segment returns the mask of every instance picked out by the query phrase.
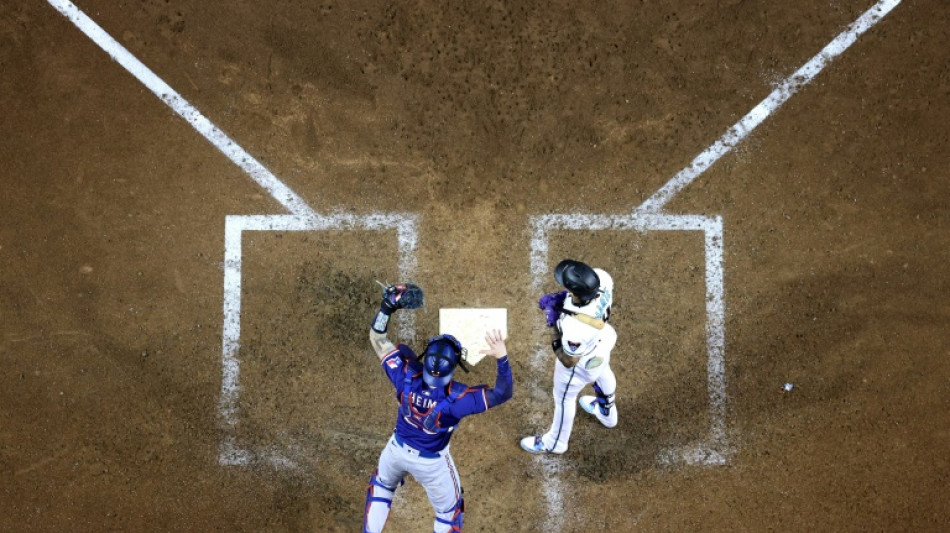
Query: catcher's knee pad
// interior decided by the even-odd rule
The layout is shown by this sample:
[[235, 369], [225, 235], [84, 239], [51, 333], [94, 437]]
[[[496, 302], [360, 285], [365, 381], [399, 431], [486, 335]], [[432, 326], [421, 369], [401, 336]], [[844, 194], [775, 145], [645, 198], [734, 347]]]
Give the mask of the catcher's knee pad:
[[363, 533], [372, 533], [381, 532], [387, 520], [395, 490], [402, 482], [402, 481], [391, 487], [384, 485], [378, 478], [378, 472], [374, 472], [370, 479], [367, 490], [364, 511]]
[[369, 489], [376, 487], [383, 490], [383, 491], [387, 491], [391, 494], [400, 486], [404, 484], [405, 480], [401, 479], [395, 483], [391, 485], [384, 484], [380, 479], [378, 475], [378, 470], [371, 475], [369, 483]]
[[453, 533], [462, 531], [464, 514], [464, 499], [460, 498], [452, 509], [445, 512], [437, 513], [435, 522], [434, 533]]

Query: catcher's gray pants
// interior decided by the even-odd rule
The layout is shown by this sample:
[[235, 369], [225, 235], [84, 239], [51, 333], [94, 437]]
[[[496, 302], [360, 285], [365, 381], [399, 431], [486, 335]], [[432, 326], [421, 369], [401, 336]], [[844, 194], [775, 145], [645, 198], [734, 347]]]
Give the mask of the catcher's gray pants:
[[[377, 478], [380, 483], [393, 491], [408, 473], [424, 487], [437, 518], [434, 522], [435, 533], [449, 532], [450, 526], [445, 523], [451, 523], [461, 500], [462, 495], [458, 472], [450, 453], [448, 446], [433, 457], [421, 457], [419, 451], [397, 442], [392, 436], [380, 455], [378, 467]], [[381, 522], [385, 525], [385, 517]], [[388, 516], [388, 507], [385, 512]]]

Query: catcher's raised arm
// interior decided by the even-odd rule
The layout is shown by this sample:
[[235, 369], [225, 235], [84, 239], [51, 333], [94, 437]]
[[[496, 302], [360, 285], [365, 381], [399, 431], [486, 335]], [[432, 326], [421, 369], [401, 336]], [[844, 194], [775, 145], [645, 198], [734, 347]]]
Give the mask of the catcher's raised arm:
[[485, 384], [470, 386], [455, 379], [457, 369], [467, 372], [465, 364], [467, 350], [457, 338], [446, 332], [429, 338], [419, 353], [403, 342], [395, 346], [385, 335], [391, 314], [401, 308], [415, 309], [423, 304], [423, 293], [419, 287], [409, 284], [385, 285], [381, 305], [371, 325], [370, 340], [380, 360], [380, 367], [396, 394], [392, 397], [399, 405], [393, 431], [380, 455], [366, 490], [362, 532], [367, 533], [383, 533], [397, 489], [410, 476], [423, 487], [435, 512], [433, 528], [426, 530], [439, 532], [462, 531], [465, 507], [459, 476], [448, 443], [464, 418], [481, 413], [507, 402], [513, 395], [513, 379], [504, 339], [499, 329], [485, 333], [489, 349], [481, 352], [496, 358], [496, 378], [494, 388]]
[[420, 286], [408, 283], [388, 285], [384, 288], [380, 308], [371, 325], [369, 334], [370, 342], [380, 360], [397, 348], [387, 337], [389, 319], [396, 310], [403, 309], [416, 309], [424, 304], [424, 293]]

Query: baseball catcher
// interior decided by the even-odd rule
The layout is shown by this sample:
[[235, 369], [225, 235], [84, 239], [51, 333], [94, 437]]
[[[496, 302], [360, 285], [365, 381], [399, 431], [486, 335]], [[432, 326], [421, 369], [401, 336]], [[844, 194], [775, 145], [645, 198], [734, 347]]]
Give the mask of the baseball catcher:
[[378, 467], [370, 479], [366, 495], [363, 526], [363, 533], [381, 532], [386, 524], [395, 491], [409, 474], [424, 487], [435, 513], [433, 530], [437, 533], [462, 531], [464, 503], [458, 472], [449, 450], [449, 441], [463, 417], [483, 412], [506, 402], [513, 395], [513, 380], [504, 340], [498, 329], [485, 333], [489, 348], [480, 352], [495, 357], [497, 361], [496, 383], [492, 389], [485, 384], [471, 387], [453, 380], [456, 368], [467, 372], [464, 362], [466, 351], [454, 336], [445, 334], [430, 338], [419, 356], [405, 344], [394, 345], [387, 337], [389, 319], [398, 309], [415, 309], [424, 303], [423, 289], [411, 284], [397, 284], [384, 287], [381, 305], [371, 325], [369, 339], [387, 377], [393, 385], [398, 406], [395, 428], [379, 458]]
[[[554, 412], [552, 424], [547, 433], [522, 438], [521, 447], [532, 454], [547, 453], [562, 454], [567, 450], [576, 411], [575, 399], [585, 411], [609, 428], [616, 427], [618, 416], [615, 402], [616, 378], [609, 365], [611, 352], [616, 343], [617, 335], [613, 327], [608, 323], [613, 296], [613, 279], [603, 269], [593, 268], [582, 262], [568, 259], [558, 263], [553, 276], [566, 290], [543, 295], [539, 300], [539, 308], [544, 311], [551, 338], [551, 345], [556, 358], [553, 382]], [[596, 395], [577, 396], [587, 384], [592, 384]]]

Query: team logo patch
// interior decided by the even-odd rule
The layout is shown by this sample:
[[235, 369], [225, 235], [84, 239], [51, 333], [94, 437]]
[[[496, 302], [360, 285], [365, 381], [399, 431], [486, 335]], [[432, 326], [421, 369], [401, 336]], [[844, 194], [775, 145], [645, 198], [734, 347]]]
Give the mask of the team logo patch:
[[394, 357], [392, 357], [386, 361], [387, 366], [392, 369], [397, 369], [400, 365], [398, 358]]
[[599, 357], [593, 357], [589, 359], [585, 365], [585, 368], [589, 370], [599, 367], [603, 362], [603, 358]]

